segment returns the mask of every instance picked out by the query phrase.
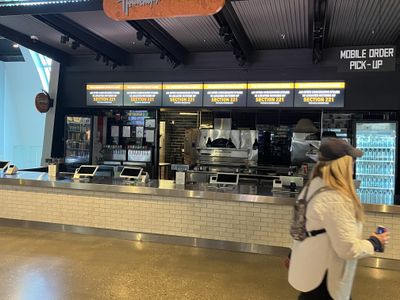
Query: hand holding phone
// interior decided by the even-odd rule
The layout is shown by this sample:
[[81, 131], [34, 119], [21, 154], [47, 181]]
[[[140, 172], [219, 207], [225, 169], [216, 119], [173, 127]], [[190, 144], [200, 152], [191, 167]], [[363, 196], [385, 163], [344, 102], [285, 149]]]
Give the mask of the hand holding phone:
[[373, 234], [380, 242], [381, 246], [380, 249], [376, 250], [376, 252], [384, 252], [384, 248], [386, 244], [387, 244], [390, 237], [389, 236], [389, 231], [384, 226], [380, 225], [378, 225], [375, 232]]

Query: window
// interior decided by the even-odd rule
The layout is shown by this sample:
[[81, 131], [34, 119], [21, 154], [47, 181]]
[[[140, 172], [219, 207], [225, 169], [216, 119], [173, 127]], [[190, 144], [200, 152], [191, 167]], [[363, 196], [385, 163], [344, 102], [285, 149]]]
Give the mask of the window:
[[38, 53], [31, 50], [29, 50], [29, 51], [34, 62], [40, 78], [42, 85], [43, 90], [47, 92], [48, 92], [49, 86], [50, 77], [51, 69], [52, 59], [49, 58], [43, 55]]

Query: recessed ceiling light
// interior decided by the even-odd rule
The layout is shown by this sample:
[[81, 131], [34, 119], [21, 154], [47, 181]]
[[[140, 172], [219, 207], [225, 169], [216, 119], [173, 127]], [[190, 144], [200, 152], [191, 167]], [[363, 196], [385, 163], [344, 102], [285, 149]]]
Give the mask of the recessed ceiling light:
[[11, 46], [14, 48], [19, 48], [19, 44], [15, 43]]

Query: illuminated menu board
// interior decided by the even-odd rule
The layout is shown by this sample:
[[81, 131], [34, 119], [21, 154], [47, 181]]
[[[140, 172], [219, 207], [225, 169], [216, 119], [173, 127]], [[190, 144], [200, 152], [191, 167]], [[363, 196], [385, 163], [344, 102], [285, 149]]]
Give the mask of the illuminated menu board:
[[201, 107], [203, 98], [203, 83], [163, 83], [163, 107], [178, 107], [176, 106], [185, 107]]
[[203, 107], [246, 107], [247, 91], [247, 83], [205, 83], [204, 86]]
[[295, 82], [295, 101], [294, 106], [297, 107], [344, 107], [344, 98], [345, 82]]
[[161, 106], [162, 96], [162, 83], [124, 83], [124, 106]]
[[280, 82], [275, 83], [271, 82], [265, 83], [248, 83], [247, 107], [293, 107], [294, 97], [294, 82]]
[[87, 106], [123, 106], [123, 83], [101, 84], [95, 83], [97, 84], [86, 84], [87, 102]]

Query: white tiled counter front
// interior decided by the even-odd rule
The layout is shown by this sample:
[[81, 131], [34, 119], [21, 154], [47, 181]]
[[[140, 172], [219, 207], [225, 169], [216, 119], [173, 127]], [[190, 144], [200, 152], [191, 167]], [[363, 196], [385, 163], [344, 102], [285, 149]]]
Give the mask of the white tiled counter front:
[[[213, 199], [197, 197], [180, 197], [164, 196], [134, 193], [119, 193], [55, 187], [38, 187], [25, 184], [17, 184], [9, 185], [0, 180], [0, 218], [51, 223], [136, 232], [188, 237], [271, 246], [290, 247], [291, 243], [289, 232], [289, 226], [292, 213], [291, 199], [282, 199], [282, 204], [275, 200], [271, 203], [260, 203], [248, 201], [231, 200], [225, 195], [221, 194], [220, 200], [217, 193]], [[364, 233], [366, 238], [379, 225], [383, 225], [391, 229], [391, 241], [384, 253], [378, 257], [400, 259], [400, 214], [396, 212], [391, 213], [367, 212], [367, 220]]]
[[290, 236], [288, 235], [291, 207], [286, 205], [273, 205], [243, 202], [223, 201], [202, 199], [166, 197], [132, 194], [116, 194], [73, 190], [1, 185], [0, 191], [0, 218], [45, 222], [148, 233], [152, 233], [228, 241], [233, 241], [285, 247], [290, 245]]

